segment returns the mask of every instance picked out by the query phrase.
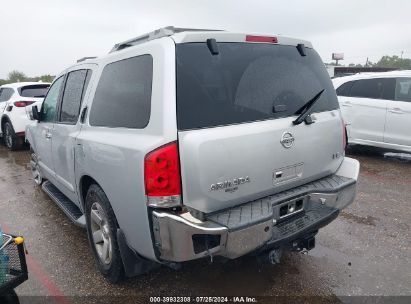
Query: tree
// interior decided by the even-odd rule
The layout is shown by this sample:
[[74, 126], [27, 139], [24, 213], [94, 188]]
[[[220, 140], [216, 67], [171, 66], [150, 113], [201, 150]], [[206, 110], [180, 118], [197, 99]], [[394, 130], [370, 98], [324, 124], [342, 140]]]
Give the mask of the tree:
[[8, 75], [8, 82], [12, 83], [17, 82], [21, 82], [27, 80], [27, 76], [22, 72], [15, 70], [13, 71], [11, 71]]
[[411, 69], [411, 59], [405, 58], [404, 59], [399, 57], [400, 56], [393, 55], [395, 56], [391, 56], [385, 55], [373, 66], [390, 68], [407, 69]]

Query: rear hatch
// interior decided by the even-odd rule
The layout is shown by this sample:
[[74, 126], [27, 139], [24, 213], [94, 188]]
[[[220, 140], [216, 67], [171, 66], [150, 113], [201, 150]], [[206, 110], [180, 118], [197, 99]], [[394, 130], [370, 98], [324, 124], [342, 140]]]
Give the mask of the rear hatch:
[[[324, 65], [316, 52], [310, 48], [304, 48], [305, 52], [299, 52], [296, 46], [261, 43], [217, 42], [218, 54], [213, 55], [206, 42], [176, 44], [177, 106], [177, 122], [183, 196], [183, 204], [194, 209], [207, 213], [224, 209], [298, 186], [334, 173], [342, 162], [343, 150], [342, 123], [336, 94]], [[297, 110], [323, 89], [326, 89], [314, 107], [314, 123], [293, 125]]]
[[29, 119], [32, 119], [32, 108], [33, 106], [37, 106], [40, 111], [40, 109], [45, 96], [46, 95], [49, 88], [50, 84], [31, 84], [33, 85], [29, 85], [23, 86], [18, 89], [20, 97], [21, 96], [18, 101], [22, 101], [27, 102], [28, 105], [25, 108], [26, 113]]

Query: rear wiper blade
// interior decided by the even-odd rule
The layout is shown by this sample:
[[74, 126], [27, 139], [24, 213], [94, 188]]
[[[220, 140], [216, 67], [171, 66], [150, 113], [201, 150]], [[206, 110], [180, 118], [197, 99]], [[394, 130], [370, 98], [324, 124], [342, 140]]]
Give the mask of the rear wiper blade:
[[[297, 119], [293, 121], [294, 126], [295, 125], [299, 125], [300, 124], [307, 119], [308, 116], [310, 115], [314, 105], [320, 98], [323, 93], [324, 93], [325, 89], [323, 89], [318, 93], [311, 99], [302, 106], [295, 114], [300, 114], [297, 118]], [[310, 120], [306, 122], [309, 124], [313, 122], [314, 121]]]

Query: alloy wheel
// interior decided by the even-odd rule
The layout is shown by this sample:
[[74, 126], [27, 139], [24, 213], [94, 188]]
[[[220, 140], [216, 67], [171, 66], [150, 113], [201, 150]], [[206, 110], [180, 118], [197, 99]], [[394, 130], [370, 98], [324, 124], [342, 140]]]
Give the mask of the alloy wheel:
[[111, 263], [112, 259], [112, 242], [110, 234], [110, 228], [106, 214], [101, 206], [99, 202], [94, 202], [92, 205], [90, 214], [91, 226], [92, 240], [97, 253], [100, 260], [103, 264], [107, 265]]

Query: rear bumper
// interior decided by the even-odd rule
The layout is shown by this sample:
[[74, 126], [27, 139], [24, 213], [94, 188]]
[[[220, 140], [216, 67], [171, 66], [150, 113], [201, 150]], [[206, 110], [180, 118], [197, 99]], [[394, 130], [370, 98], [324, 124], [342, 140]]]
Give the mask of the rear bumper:
[[[152, 225], [155, 249], [160, 260], [174, 262], [181, 262], [213, 255], [232, 259], [260, 249], [275, 248], [286, 246], [309, 235], [315, 234], [322, 227], [328, 224], [338, 216], [340, 210], [353, 202], [356, 192], [356, 186], [359, 170], [359, 163], [355, 160], [346, 158], [336, 174], [296, 188], [217, 213], [208, 215], [201, 221], [195, 218], [188, 212], [178, 215], [162, 211], [152, 211]], [[296, 201], [302, 201], [304, 209], [289, 216], [281, 216], [280, 209], [283, 206], [295, 205]]]

